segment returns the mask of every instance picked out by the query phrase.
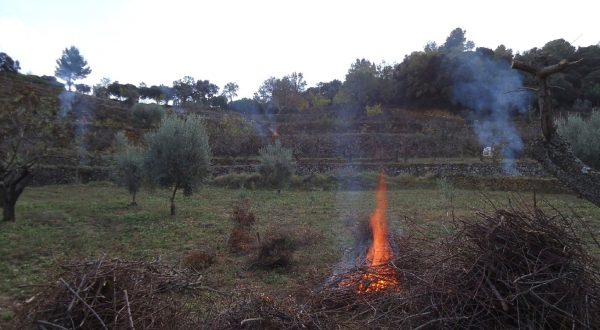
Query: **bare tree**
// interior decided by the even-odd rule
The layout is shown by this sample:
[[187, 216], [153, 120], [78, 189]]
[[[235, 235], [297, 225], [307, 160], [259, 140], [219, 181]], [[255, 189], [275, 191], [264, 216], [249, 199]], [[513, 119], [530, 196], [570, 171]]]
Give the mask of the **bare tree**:
[[538, 96], [538, 102], [541, 118], [541, 125], [543, 136], [532, 144], [532, 156], [541, 163], [544, 168], [567, 186], [574, 190], [587, 200], [600, 207], [600, 172], [594, 170], [585, 164], [575, 156], [569, 145], [556, 131], [556, 126], [553, 117], [551, 87], [548, 83], [548, 78], [553, 74], [563, 71], [569, 67], [580, 62], [581, 60], [571, 62], [564, 59], [557, 64], [541, 67], [536, 67], [520, 61], [514, 60], [511, 68], [526, 72], [533, 75], [537, 78], [538, 86], [535, 90]]

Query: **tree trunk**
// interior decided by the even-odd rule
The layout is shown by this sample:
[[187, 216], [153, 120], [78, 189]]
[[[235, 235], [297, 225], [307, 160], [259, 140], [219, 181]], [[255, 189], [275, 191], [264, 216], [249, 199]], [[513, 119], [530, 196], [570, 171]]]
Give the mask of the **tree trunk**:
[[529, 64], [514, 59], [511, 66], [514, 69], [529, 73], [535, 76], [538, 80], [538, 87], [537, 91], [538, 95], [538, 102], [541, 119], [541, 127], [544, 138], [549, 142], [553, 139], [554, 134], [556, 130], [552, 115], [552, 102], [550, 88], [548, 85], [547, 80], [551, 75], [562, 71], [572, 65], [579, 63], [581, 60], [570, 62], [563, 59], [557, 64], [544, 67], [535, 67]]
[[556, 130], [553, 119], [552, 112], [552, 104], [551, 93], [549, 87], [545, 78], [544, 79], [540, 79], [538, 101], [540, 112], [542, 133], [546, 141], [550, 141], [552, 138]]
[[170, 208], [171, 216], [175, 216], [176, 215], [175, 198], [178, 187], [178, 185], [177, 184], [174, 188], [170, 201], [171, 203]]
[[15, 211], [15, 207], [18, 199], [26, 187], [31, 181], [33, 175], [27, 167], [23, 169], [18, 169], [10, 171], [4, 178], [4, 182], [0, 182], [0, 188], [2, 200], [3, 214], [3, 221], [10, 221], [12, 222], [16, 220]]
[[548, 172], [556, 177], [564, 184], [578, 193], [584, 198], [600, 208], [600, 172], [592, 169], [586, 165], [574, 155], [567, 142], [559, 134], [554, 134], [548, 142], [540, 138], [532, 144], [532, 155]]
[[135, 206], [137, 205], [136, 200], [136, 192], [133, 192], [132, 195], [132, 199], [131, 206]]
[[13, 202], [9, 203], [5, 201], [3, 204], [3, 221], [8, 222], [13, 222], [16, 220], [15, 215], [15, 210], [16, 202]]

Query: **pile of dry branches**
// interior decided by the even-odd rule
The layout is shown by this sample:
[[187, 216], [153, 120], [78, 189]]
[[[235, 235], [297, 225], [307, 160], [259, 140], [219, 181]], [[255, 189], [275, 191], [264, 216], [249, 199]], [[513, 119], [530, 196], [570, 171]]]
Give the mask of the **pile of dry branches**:
[[600, 266], [594, 255], [600, 251], [600, 247], [581, 219], [565, 217], [555, 209], [551, 217], [538, 208], [520, 204], [513, 208], [496, 210], [490, 213], [480, 212], [470, 219], [457, 221], [441, 238], [430, 238], [431, 232], [415, 224], [407, 223], [409, 235], [393, 238], [397, 256], [390, 265], [398, 275], [399, 287], [377, 292], [359, 292], [355, 286], [339, 284], [347, 278], [356, 278], [373, 270], [359, 267], [337, 275], [323, 287], [309, 294], [287, 295], [283, 298], [259, 293], [254, 289], [232, 293], [212, 312], [210, 322], [199, 322], [190, 311], [190, 305], [171, 292], [200, 287], [199, 278], [189, 276], [156, 262], [125, 262], [117, 260], [103, 260], [68, 265], [56, 284], [36, 297], [20, 318], [40, 329], [82, 328], [93, 329], [123, 328], [214, 329], [323, 329], [344, 328], [455, 329], [504, 328], [600, 329]]
[[399, 289], [372, 293], [359, 293], [355, 287], [338, 285], [345, 279], [355, 277], [369, 269], [355, 269], [350, 273], [339, 274], [323, 288], [315, 292], [304, 302], [272, 301], [258, 295], [246, 297], [218, 319], [217, 325], [222, 328], [286, 328], [290, 329], [369, 328], [432, 329], [444, 328], [463, 329], [511, 328], [600, 329], [600, 274], [598, 262], [590, 251], [600, 251], [600, 246], [591, 246], [593, 236], [583, 222], [563, 216], [557, 210], [555, 216], [549, 216], [537, 207], [531, 207], [521, 203], [515, 208], [497, 210], [490, 213], [479, 212], [471, 219], [457, 221], [446, 236], [436, 239], [427, 238], [428, 234], [398, 237], [394, 239], [397, 247], [397, 257], [392, 264], [398, 273]]
[[114, 259], [108, 260], [100, 259], [95, 261], [75, 263], [65, 266], [57, 282], [35, 296], [31, 302], [25, 305], [19, 316], [23, 328], [50, 329], [176, 329], [192, 328], [192, 315], [182, 300], [172, 293], [201, 287], [199, 277], [180, 272], [159, 262], [133, 262]]
[[231, 217], [231, 219], [234, 225], [228, 240], [228, 244], [233, 252], [242, 253], [247, 253], [253, 250], [257, 244], [257, 238], [255, 235], [255, 231], [254, 226], [256, 222], [256, 217], [251, 207], [250, 200], [248, 199], [241, 199], [235, 204]]
[[282, 299], [273, 298], [265, 294], [258, 293], [254, 290], [247, 289], [234, 292], [231, 297], [229, 305], [206, 326], [207, 329], [304, 329], [314, 329], [321, 328], [321, 322], [312, 318], [315, 314], [311, 312], [310, 306], [301, 305], [290, 296]]
[[481, 212], [473, 219], [459, 222], [457, 232], [445, 244], [444, 259], [439, 260], [438, 266], [434, 266], [428, 277], [429, 286], [428, 299], [435, 302], [428, 305], [427, 310], [454, 327], [469, 328], [488, 328], [500, 325], [513, 328], [550, 328], [554, 329], [577, 328], [600, 328], [600, 274], [597, 261], [589, 251], [600, 247], [590, 247], [582, 236], [586, 229], [583, 222], [564, 217], [557, 211], [554, 216], [548, 216], [540, 209], [522, 204], [516, 209], [498, 210], [491, 214]]

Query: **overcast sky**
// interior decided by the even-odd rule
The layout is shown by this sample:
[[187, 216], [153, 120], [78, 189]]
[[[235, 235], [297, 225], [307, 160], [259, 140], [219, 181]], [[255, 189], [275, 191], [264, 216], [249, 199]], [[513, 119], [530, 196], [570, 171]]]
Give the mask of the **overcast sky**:
[[586, 46], [600, 42], [600, 1], [565, 1], [402, 1], [366, 0], [362, 1], [306, 0], [299, 1], [233, 0], [193, 1], [167, 0], [109, 0], [97, 1], [75, 0], [0, 0], [0, 50], [21, 62], [22, 72], [40, 75], [53, 75], [56, 61], [64, 48], [73, 45], [78, 47], [92, 69], [92, 74], [83, 82], [93, 85], [104, 77], [124, 83], [170, 84], [186, 74], [198, 79], [207, 79], [221, 87], [232, 80], [240, 85], [240, 96], [252, 96], [262, 82], [270, 76], [280, 77], [293, 72], [302, 72], [310, 87], [321, 81], [343, 80], [351, 63], [357, 58], [365, 58], [375, 62], [400, 63], [406, 54], [421, 49], [429, 40], [442, 44], [452, 29], [460, 27], [467, 31], [467, 38], [479, 46], [493, 48], [502, 43], [516, 52], [543, 46], [547, 41], [563, 38], [577, 46]]

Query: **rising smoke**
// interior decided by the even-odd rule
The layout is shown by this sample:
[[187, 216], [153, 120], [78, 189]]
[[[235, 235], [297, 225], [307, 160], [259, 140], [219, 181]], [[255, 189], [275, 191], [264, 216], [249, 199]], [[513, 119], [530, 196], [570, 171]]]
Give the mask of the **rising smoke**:
[[469, 108], [472, 112], [472, 116], [475, 131], [482, 146], [490, 146], [501, 147], [502, 163], [503, 170], [510, 175], [520, 175], [515, 165], [515, 159], [523, 151], [523, 142], [512, 120], [514, 114], [527, 112], [530, 99], [529, 95], [515, 91], [522, 87], [522, 78], [517, 72], [511, 69], [508, 62], [483, 55], [476, 52], [468, 52], [456, 57], [452, 62], [450, 71], [453, 78], [453, 90], [452, 99], [455, 104]]
[[65, 120], [72, 115], [72, 121], [74, 125], [74, 142], [78, 156], [79, 164], [82, 165], [88, 165], [89, 161], [87, 154], [88, 147], [85, 141], [85, 138], [90, 120], [92, 119], [93, 113], [93, 107], [88, 100], [77, 96], [77, 94], [69, 91], [64, 91], [59, 95], [60, 109], [58, 115], [61, 120]]

